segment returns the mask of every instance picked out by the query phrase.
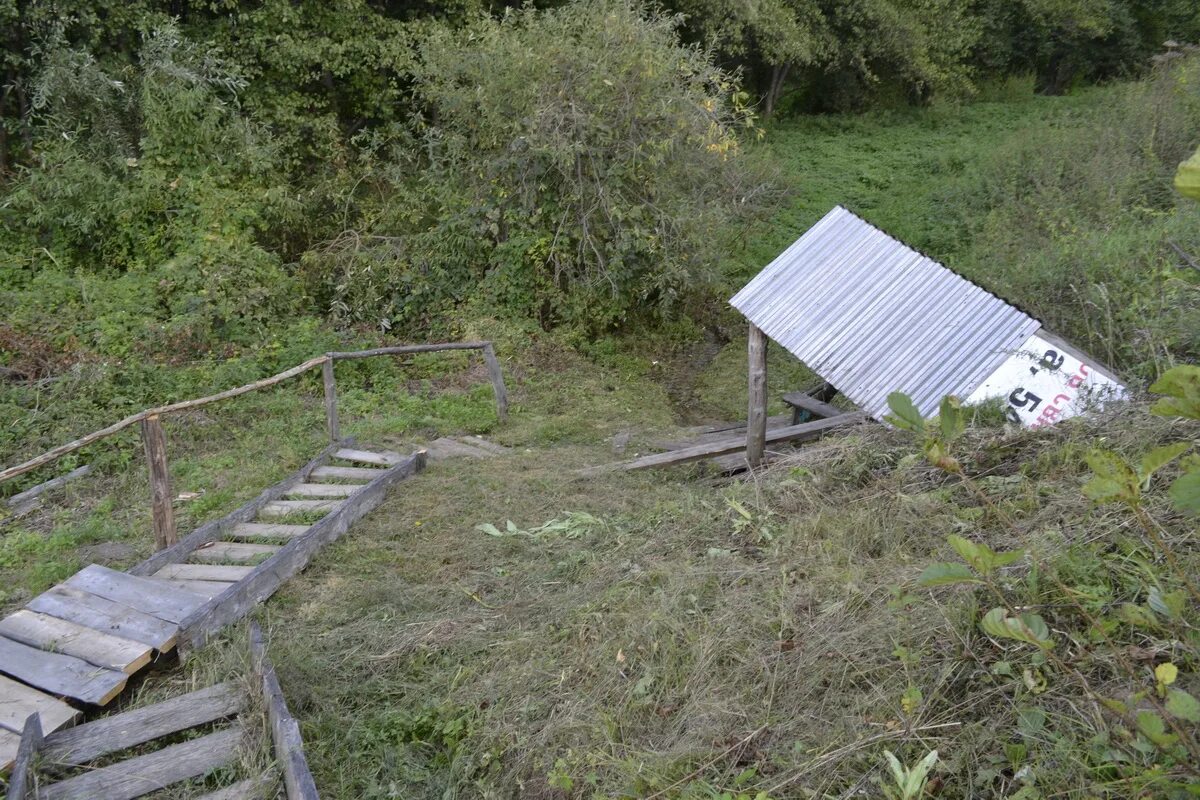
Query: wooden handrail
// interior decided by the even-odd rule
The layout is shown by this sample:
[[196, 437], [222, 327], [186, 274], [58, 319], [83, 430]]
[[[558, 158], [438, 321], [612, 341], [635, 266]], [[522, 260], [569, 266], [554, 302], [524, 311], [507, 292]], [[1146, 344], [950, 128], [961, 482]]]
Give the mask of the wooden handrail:
[[[113, 435], [148, 418], [186, 410], [231, 398], [276, 384], [333, 361], [356, 359], [380, 355], [393, 355], [450, 350], [477, 349], [483, 351], [496, 396], [498, 416], [503, 421], [507, 410], [507, 395], [491, 341], [459, 342], [386, 347], [360, 351], [332, 352], [313, 358], [301, 364], [267, 378], [208, 396], [147, 409], [127, 417], [109, 426], [54, 448], [24, 462], [0, 471], [0, 482], [15, 478], [102, 439]], [[331, 386], [332, 372], [326, 384], [327, 394]], [[336, 421], [330, 433], [337, 435]]]

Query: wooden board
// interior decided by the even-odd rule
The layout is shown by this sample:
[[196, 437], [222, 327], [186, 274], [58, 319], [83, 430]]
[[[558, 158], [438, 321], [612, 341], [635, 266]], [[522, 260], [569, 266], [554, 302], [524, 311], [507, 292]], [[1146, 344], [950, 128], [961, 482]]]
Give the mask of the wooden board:
[[198, 800], [264, 800], [268, 797], [275, 798], [278, 785], [278, 777], [272, 774], [268, 774], [238, 782], [229, 786], [201, 796]]
[[176, 744], [108, 766], [97, 768], [78, 776], [39, 788], [38, 800], [130, 800], [187, 779], [202, 775], [211, 770], [230, 763], [237, 758], [243, 739], [243, 732], [239, 724], [204, 736]]
[[[671, 465], [733, 453], [746, 448], [746, 437], [734, 436], [711, 443], [643, 457], [631, 461], [600, 465], [581, 470], [577, 474], [584, 477], [615, 470], [628, 471]], [[867, 417], [861, 412], [853, 412], [836, 417], [767, 431], [765, 438], [767, 444], [788, 441], [802, 441], [816, 439], [833, 429], [863, 422]]]
[[511, 452], [510, 448], [494, 443], [479, 436], [465, 436], [456, 438], [461, 443], [499, 455], [505, 455]]
[[86, 567], [67, 580], [63, 585], [102, 597], [170, 622], [178, 623], [192, 611], [204, 603], [205, 598], [171, 586], [162, 581], [131, 575], [93, 564]]
[[75, 657], [41, 650], [0, 636], [0, 670], [17, 679], [52, 694], [65, 696], [97, 705], [105, 705], [124, 689], [128, 676], [123, 672], [100, 668]]
[[213, 581], [197, 581], [182, 579], [165, 579], [168, 583], [179, 588], [195, 593], [204, 597], [210, 599], [216, 596], [235, 582]]
[[347, 497], [359, 488], [353, 485], [343, 484], [302, 483], [290, 488], [286, 493], [286, 497], [333, 498], [342, 498]]
[[79, 624], [22, 608], [0, 622], [0, 635], [40, 649], [76, 657], [101, 667], [132, 674], [149, 663], [154, 648], [147, 644], [101, 632]]
[[371, 481], [383, 474], [384, 470], [358, 467], [328, 466], [320, 466], [311, 471], [311, 478], [324, 479], [331, 478], [362, 481]]
[[154, 577], [165, 579], [191, 581], [207, 581], [236, 582], [253, 571], [253, 567], [246, 566], [195, 564], [179, 563], [167, 565], [155, 573]]
[[437, 461], [452, 457], [459, 456], [474, 458], [492, 458], [495, 454], [483, 448], [467, 444], [461, 441], [448, 437], [442, 437], [429, 443], [425, 446], [430, 459]]
[[81, 765], [103, 756], [190, 728], [232, 716], [242, 708], [245, 698], [236, 684], [226, 682], [175, 697], [160, 703], [105, 717], [47, 735], [41, 753], [43, 760], [62, 765]]
[[0, 675], [0, 727], [15, 733], [20, 731], [29, 715], [34, 713], [38, 713], [43, 731], [53, 731], [64, 726], [78, 718], [81, 712], [53, 696], [49, 695], [6, 677]]
[[35, 783], [33, 772], [34, 764], [43, 743], [43, 732], [38, 715], [30, 715], [26, 720], [21, 733], [19, 746], [9, 779], [7, 800], [26, 800], [30, 785]]
[[290, 713], [275, 671], [267, 655], [262, 633], [257, 623], [252, 622], [249, 631], [250, 646], [252, 663], [260, 681], [277, 762], [281, 767], [288, 800], [319, 800], [317, 790], [306, 759], [298, 723]]
[[371, 465], [388, 467], [393, 466], [403, 460], [403, 456], [394, 453], [376, 452], [347, 448], [342, 448], [335, 451], [332, 457], [337, 459], [367, 464]]
[[335, 509], [344, 501], [340, 500], [279, 500], [267, 504], [258, 512], [261, 518], [277, 518], [299, 513], [318, 513], [323, 512], [327, 513]]
[[12, 767], [16, 759], [20, 744], [21, 739], [20, 735], [6, 729], [0, 729], [0, 770], [7, 770]]
[[290, 539], [301, 535], [309, 530], [310, 525], [297, 525], [278, 523], [239, 523], [228, 532], [229, 537], [243, 539]]
[[141, 642], [163, 652], [173, 649], [178, 628], [175, 624], [141, 612], [119, 603], [65, 586], [57, 586], [32, 599], [27, 605], [29, 609], [58, 618], [68, 620], [97, 630]]
[[215, 542], [210, 546], [196, 550], [190, 556], [191, 560], [212, 563], [235, 562], [251, 562], [271, 555], [279, 550], [281, 546], [247, 543]]
[[791, 392], [783, 395], [783, 401], [794, 408], [807, 410], [814, 416], [820, 418], [831, 418], [847, 412], [843, 410], [823, 402], [803, 392]]

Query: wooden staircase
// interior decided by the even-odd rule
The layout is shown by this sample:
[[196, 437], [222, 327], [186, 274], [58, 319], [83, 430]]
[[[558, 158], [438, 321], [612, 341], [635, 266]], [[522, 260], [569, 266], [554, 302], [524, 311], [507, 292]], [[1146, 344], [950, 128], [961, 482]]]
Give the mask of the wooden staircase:
[[[409, 456], [355, 449], [348, 442], [331, 445], [303, 468], [227, 516], [204, 525], [125, 573], [92, 564], [29, 602], [25, 607], [0, 621], [0, 770], [9, 767], [17, 756], [24, 724], [31, 714], [50, 743], [56, 732], [77, 720], [82, 712], [78, 706], [105, 706], [124, 689], [130, 676], [149, 665], [156, 656], [178, 648], [183, 658], [217, 631], [241, 618], [307, 564], [316, 551], [345, 532], [351, 524], [380, 503], [392, 485], [424, 468], [424, 451]], [[235, 733], [211, 740], [213, 753], [234, 747]], [[65, 797], [100, 797], [108, 794], [50, 794]]]

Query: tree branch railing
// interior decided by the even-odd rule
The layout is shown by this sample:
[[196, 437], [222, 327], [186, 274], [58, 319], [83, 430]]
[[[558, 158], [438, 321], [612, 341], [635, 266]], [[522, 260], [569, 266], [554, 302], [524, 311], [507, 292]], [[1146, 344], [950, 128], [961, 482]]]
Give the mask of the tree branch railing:
[[334, 366], [337, 361], [388, 355], [401, 355], [458, 350], [480, 350], [487, 367], [494, 394], [498, 419], [503, 422], [507, 419], [508, 399], [501, 368], [491, 341], [478, 341], [396, 346], [344, 352], [329, 352], [270, 377], [208, 396], [143, 410], [109, 426], [59, 446], [17, 465], [0, 470], [0, 483], [20, 476], [132, 426], [140, 425], [150, 477], [155, 539], [159, 550], [177, 541], [170, 489], [169, 472], [160, 418], [165, 415], [192, 409], [269, 387], [319, 367], [322, 371], [327, 430], [331, 442], [340, 441]]

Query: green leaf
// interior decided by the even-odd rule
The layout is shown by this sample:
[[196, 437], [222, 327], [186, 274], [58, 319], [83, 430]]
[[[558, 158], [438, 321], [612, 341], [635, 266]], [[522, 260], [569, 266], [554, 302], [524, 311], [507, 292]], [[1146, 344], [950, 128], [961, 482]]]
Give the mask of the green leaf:
[[1173, 461], [1190, 447], [1190, 442], [1178, 442], [1155, 448], [1143, 455], [1138, 473], [1140, 480], [1144, 483], [1157, 471]]
[[982, 573], [986, 574], [990, 565], [990, 560], [986, 557], [990, 550], [986, 545], [976, 543], [954, 534], [947, 536], [947, 541], [958, 554], [972, 567]]
[[1177, 740], [1176, 735], [1165, 733], [1165, 723], [1157, 713], [1150, 711], [1141, 711], [1136, 714], [1136, 722], [1139, 729], [1150, 741], [1161, 747], [1169, 746]]
[[1194, 515], [1200, 516], [1200, 457], [1193, 457], [1185, 460], [1184, 465], [1187, 471], [1173, 482], [1168, 492], [1169, 497], [1177, 510]]
[[1177, 619], [1181, 617], [1186, 607], [1187, 601], [1187, 596], [1184, 590], [1178, 590], [1168, 593], [1164, 593], [1157, 587], [1151, 587], [1148, 593], [1147, 605], [1155, 612], [1170, 619]]
[[1007, 566], [1021, 559], [1025, 554], [1024, 550], [1015, 550], [1003, 552], [993, 554], [992, 563], [993, 567], [996, 568]]
[[1166, 710], [1175, 717], [1195, 723], [1200, 723], [1200, 701], [1190, 694], [1180, 689], [1171, 688], [1168, 692], [1165, 704]]
[[1200, 367], [1192, 365], [1180, 365], [1169, 370], [1150, 386], [1150, 391], [1168, 396], [1157, 401], [1151, 409], [1151, 413], [1162, 416], [1179, 416], [1200, 420]]
[[962, 434], [966, 427], [966, 415], [962, 410], [960, 401], [952, 395], [946, 395], [941, 402], [939, 413], [939, 424], [942, 438], [945, 443], [953, 442]]
[[1083, 494], [1093, 500], [1099, 502], [1119, 502], [1132, 503], [1140, 499], [1140, 482], [1137, 475], [1127, 462], [1118, 455], [1110, 451], [1094, 449], [1084, 458], [1095, 475], [1083, 487]]
[[892, 392], [887, 399], [888, 405], [893, 414], [885, 416], [885, 421], [899, 428], [920, 434], [925, 431], [925, 423], [924, 419], [908, 395], [902, 392]]
[[951, 563], [936, 563], [928, 566], [921, 574], [918, 580], [919, 584], [926, 587], [963, 583], [983, 583], [966, 565]]
[[500, 537], [504, 535], [496, 526], [490, 523], [483, 523], [475, 526], [476, 530], [481, 531], [491, 536]]
[[1050, 638], [1049, 628], [1038, 614], [1024, 613], [1012, 618], [1003, 607], [996, 607], [986, 614], [980, 624], [985, 633], [994, 637], [1010, 639], [1034, 645], [1047, 649], [1053, 647], [1054, 643]]

